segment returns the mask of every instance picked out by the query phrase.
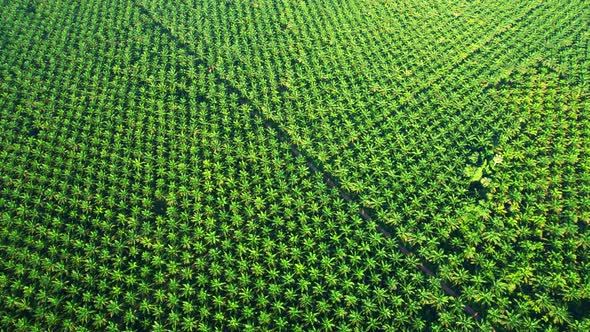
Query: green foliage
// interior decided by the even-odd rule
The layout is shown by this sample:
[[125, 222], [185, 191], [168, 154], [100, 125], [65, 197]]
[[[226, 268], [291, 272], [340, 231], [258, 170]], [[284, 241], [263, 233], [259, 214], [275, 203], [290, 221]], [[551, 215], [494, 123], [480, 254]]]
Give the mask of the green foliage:
[[[302, 331], [325, 330], [588, 330], [590, 295], [590, 184], [587, 25], [582, 14], [590, 9], [587, 2], [575, 0], [469, 2], [465, 1], [196, 1], [134, 0], [38, 1], [2, 1], [0, 23], [0, 301], [0, 331], [61, 330]], [[465, 312], [467, 304], [477, 310], [480, 320]]]

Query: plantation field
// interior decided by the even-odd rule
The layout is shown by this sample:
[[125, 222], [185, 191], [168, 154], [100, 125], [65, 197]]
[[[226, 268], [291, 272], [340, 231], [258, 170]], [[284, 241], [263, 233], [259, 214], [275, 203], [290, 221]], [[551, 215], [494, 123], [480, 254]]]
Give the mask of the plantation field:
[[580, 0], [477, 1], [423, 0], [177, 0], [0, 0], [0, 331], [590, 331], [590, 2]]

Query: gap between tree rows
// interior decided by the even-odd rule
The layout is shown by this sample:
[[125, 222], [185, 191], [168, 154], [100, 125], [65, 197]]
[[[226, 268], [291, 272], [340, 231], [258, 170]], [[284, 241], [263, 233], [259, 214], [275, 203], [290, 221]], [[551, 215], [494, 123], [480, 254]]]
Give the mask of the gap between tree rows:
[[[291, 153], [296, 157], [302, 157], [305, 161], [309, 169], [314, 173], [321, 175], [327, 185], [338, 193], [339, 196], [348, 203], [358, 201], [356, 195], [347, 192], [339, 186], [336, 180], [316, 162], [314, 164], [313, 158], [296, 146], [288, 133], [275, 121], [267, 117], [261, 112], [255, 109], [249, 114], [253, 117], [259, 118], [262, 122], [263, 126], [276, 132], [277, 136], [280, 141], [289, 145]], [[195, 58], [195, 63], [204, 65], [207, 62], [198, 58], [196, 54], [191, 50], [189, 45], [182, 41], [176, 36], [162, 23], [155, 18], [149, 10], [135, 0], [131, 0], [132, 4], [136, 6], [142, 14], [148, 18], [159, 32], [166, 35], [174, 42], [176, 47], [183, 50]], [[392, 238], [391, 228], [387, 225], [374, 219], [366, 208], [361, 207], [358, 212], [363, 219], [367, 221], [371, 220], [376, 222], [377, 228], [384, 237]], [[215, 73], [212, 73], [216, 81], [226, 84], [229, 93], [233, 93], [246, 103], [252, 104], [252, 101], [247, 98], [226, 79], [219, 76]], [[459, 297], [458, 293], [449, 286], [445, 282], [441, 281], [440, 286], [447, 295], [455, 298]], [[463, 307], [465, 312], [475, 319], [480, 321], [482, 317], [474, 308], [466, 304]], [[434, 273], [421, 258], [418, 267], [423, 273], [430, 277], [435, 277]], [[416, 256], [405, 245], [402, 241], [398, 239], [397, 244], [399, 251], [408, 256]]]

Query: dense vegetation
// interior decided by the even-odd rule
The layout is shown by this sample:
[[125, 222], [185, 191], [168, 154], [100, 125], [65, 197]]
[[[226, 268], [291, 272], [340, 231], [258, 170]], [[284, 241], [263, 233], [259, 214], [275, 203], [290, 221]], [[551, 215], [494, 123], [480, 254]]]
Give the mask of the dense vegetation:
[[580, 0], [508, 1], [271, 0], [80, 0], [0, 0], [0, 330], [48, 330], [261, 331], [358, 330], [590, 330], [590, 205], [589, 2]]

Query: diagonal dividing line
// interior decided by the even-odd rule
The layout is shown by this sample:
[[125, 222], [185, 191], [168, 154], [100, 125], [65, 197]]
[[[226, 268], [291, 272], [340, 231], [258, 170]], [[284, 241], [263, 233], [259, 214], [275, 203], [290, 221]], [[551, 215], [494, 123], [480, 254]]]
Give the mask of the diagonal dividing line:
[[[280, 141], [289, 145], [291, 153], [296, 157], [302, 157], [305, 161], [310, 171], [321, 175], [327, 185], [336, 191], [341, 198], [347, 202], [359, 201], [355, 194], [346, 192], [330, 174], [324, 168], [313, 162], [314, 158], [304, 151], [298, 148], [289, 134], [281, 127], [279, 123], [266, 116], [259, 110], [252, 110], [250, 115], [261, 120], [263, 126], [276, 132]], [[190, 45], [183, 41], [173, 34], [171, 30], [154, 17], [154, 15], [136, 0], [130, 0], [133, 5], [145, 16], [153, 23], [155, 29], [161, 33], [166, 35], [174, 42], [176, 47], [183, 50], [189, 55], [195, 58], [196, 64], [206, 65], [206, 61], [200, 59], [196, 53], [192, 51]], [[361, 207], [358, 212], [361, 217], [366, 221], [370, 220], [376, 222], [377, 228], [384, 237], [393, 238], [388, 226], [372, 217], [368, 211]], [[242, 100], [250, 104], [255, 104], [240, 92], [228, 79], [224, 78], [213, 72], [212, 74], [217, 82], [224, 83], [227, 87], [228, 92], [235, 93]], [[458, 293], [441, 280], [440, 285], [445, 294], [454, 298], [459, 298]], [[464, 304], [463, 310], [476, 320], [482, 320], [481, 315], [471, 306]], [[405, 245], [402, 241], [398, 239], [397, 244], [399, 251], [408, 256], [416, 257]], [[434, 277], [435, 273], [426, 266], [426, 263], [421, 261], [417, 266], [426, 276]]]

